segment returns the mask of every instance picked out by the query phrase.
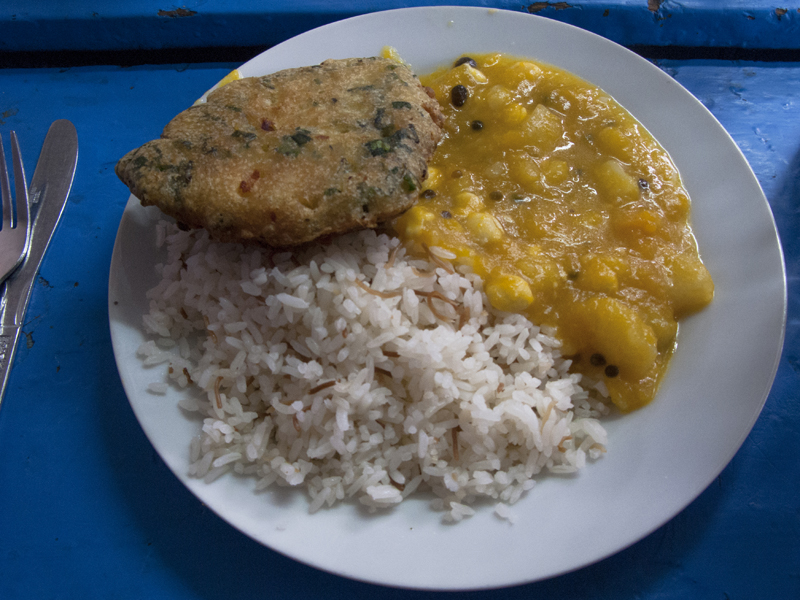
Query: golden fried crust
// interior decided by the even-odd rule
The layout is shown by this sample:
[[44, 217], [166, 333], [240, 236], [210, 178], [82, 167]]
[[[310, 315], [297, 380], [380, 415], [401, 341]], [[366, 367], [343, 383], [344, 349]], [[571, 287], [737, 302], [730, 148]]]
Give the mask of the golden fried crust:
[[237, 80], [209, 94], [207, 101], [182, 112], [166, 126], [160, 138], [126, 154], [117, 164], [116, 173], [144, 205], [154, 205], [186, 226], [206, 228], [216, 240], [227, 241], [255, 241], [279, 247], [301, 244], [325, 235], [376, 225], [412, 207], [427, 172], [427, 163], [441, 137], [442, 116], [437, 104], [409, 69], [393, 61], [377, 58], [327, 60], [320, 65], [286, 70], [262, 77]]

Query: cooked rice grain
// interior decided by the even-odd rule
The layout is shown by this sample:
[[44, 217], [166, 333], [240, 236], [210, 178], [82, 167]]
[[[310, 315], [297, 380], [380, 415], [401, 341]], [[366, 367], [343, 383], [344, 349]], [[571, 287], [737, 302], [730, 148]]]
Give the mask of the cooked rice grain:
[[[605, 452], [606, 432], [597, 420], [609, 411], [601, 400], [602, 386], [589, 392], [580, 385], [581, 375], [571, 374], [552, 333], [519, 315], [496, 312], [486, 301], [479, 278], [464, 270], [436, 266], [450, 256], [437, 250], [436, 264], [409, 258], [397, 240], [370, 230], [339, 237], [328, 245], [289, 254], [212, 242], [203, 231], [185, 232], [163, 221], [158, 232], [166, 247], [167, 261], [157, 267], [162, 282], [148, 292], [150, 311], [143, 325], [154, 340], [143, 343], [138, 352], [145, 364], [168, 363], [166, 380], [195, 392], [179, 406], [203, 415], [203, 426], [191, 444], [189, 474], [211, 481], [230, 471], [254, 477], [256, 491], [273, 485], [306, 486], [310, 512], [353, 498], [374, 509], [394, 506], [418, 489], [431, 489], [438, 498], [431, 506], [445, 511], [444, 520], [457, 521], [474, 514], [469, 505], [481, 497], [497, 502], [496, 514], [510, 520], [508, 508], [530, 489], [540, 472], [573, 473]], [[150, 385], [153, 393], [165, 392], [163, 380]]]

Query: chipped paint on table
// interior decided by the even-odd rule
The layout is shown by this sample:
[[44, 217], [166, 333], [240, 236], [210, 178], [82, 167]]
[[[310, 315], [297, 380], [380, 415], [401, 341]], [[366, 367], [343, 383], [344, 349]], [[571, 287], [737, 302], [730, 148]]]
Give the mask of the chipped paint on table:
[[469, 0], [465, 2], [385, 0], [378, 2], [367, 0], [276, 0], [266, 3], [256, 3], [249, 0], [188, 0], [178, 6], [154, 0], [115, 2], [108, 0], [74, 0], [70, 2], [7, 2], [0, 5], [0, 51], [111, 50], [130, 50], [176, 48], [272, 46], [308, 29], [362, 13], [415, 6], [457, 4], [532, 13], [581, 27], [625, 45], [660, 45], [800, 49], [800, 3], [787, 4], [765, 0], [603, 0], [515, 2], [511, 0]]

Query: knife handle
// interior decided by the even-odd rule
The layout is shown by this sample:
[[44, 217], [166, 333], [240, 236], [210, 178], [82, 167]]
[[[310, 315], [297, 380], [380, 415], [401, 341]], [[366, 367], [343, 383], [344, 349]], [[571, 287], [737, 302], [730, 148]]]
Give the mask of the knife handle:
[[1, 406], [8, 381], [11, 368], [15, 355], [21, 332], [21, 327], [2, 327], [0, 330], [0, 404]]
[[4, 291], [2, 301], [2, 309], [0, 312], [0, 332], [16, 327], [21, 327], [26, 312], [29, 304], [36, 277], [37, 271], [30, 275], [26, 275], [27, 279], [9, 279], [4, 285]]

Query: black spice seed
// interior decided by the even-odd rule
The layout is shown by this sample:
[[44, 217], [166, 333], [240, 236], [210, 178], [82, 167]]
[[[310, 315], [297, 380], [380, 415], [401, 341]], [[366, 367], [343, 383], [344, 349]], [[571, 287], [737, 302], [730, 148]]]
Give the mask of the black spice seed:
[[468, 99], [469, 93], [466, 87], [460, 84], [453, 87], [451, 91], [451, 100], [452, 104], [456, 107], [460, 107], [464, 105]]
[[503, 193], [499, 191], [495, 190], [495, 191], [490, 192], [489, 197], [491, 200], [495, 201], [499, 201], [503, 199]]
[[606, 359], [602, 354], [598, 353], [593, 353], [590, 358], [590, 363], [595, 366], [602, 366], [606, 364]]
[[609, 365], [605, 368], [604, 372], [607, 377], [612, 378], [617, 377], [619, 374], [619, 369], [617, 366], [613, 365]]
[[641, 189], [646, 190], [649, 188], [649, 182], [646, 180], [642, 178], [638, 179], [638, 183]]
[[452, 214], [449, 211], [445, 210], [443, 211], [442, 211], [441, 215], [443, 218], [448, 219], [452, 218]]
[[436, 196], [436, 192], [434, 190], [430, 189], [425, 189], [421, 194], [422, 198], [430, 199]]
[[471, 124], [471, 128], [475, 131], [479, 131], [483, 129], [484, 126], [481, 120], [473, 120]]
[[476, 68], [478, 66], [475, 60], [467, 56], [463, 56], [454, 63], [454, 67], [457, 67], [461, 65], [466, 63], [470, 65], [471, 67]]
[[463, 174], [462, 171], [457, 169], [458, 170], [454, 170], [451, 175], [452, 175], [453, 178], [458, 178], [462, 177]]

